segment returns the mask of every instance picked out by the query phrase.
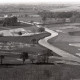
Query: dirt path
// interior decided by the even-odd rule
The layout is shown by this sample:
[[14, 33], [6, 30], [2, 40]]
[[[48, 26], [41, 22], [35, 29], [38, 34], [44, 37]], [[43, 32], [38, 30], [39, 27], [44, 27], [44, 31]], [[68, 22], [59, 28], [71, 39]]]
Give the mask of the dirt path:
[[46, 37], [43, 39], [39, 40], [39, 44], [51, 50], [57, 54], [61, 56], [66, 60], [75, 61], [80, 63], [80, 58], [69, 53], [58, 48], [48, 43], [48, 40], [58, 35], [58, 33], [51, 30], [47, 28], [45, 28], [45, 31], [49, 32], [50, 34], [51, 32], [51, 35], [47, 37]]

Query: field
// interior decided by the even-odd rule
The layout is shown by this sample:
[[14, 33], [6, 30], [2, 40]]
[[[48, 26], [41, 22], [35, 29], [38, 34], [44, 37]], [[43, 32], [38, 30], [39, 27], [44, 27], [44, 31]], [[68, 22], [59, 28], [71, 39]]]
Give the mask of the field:
[[[24, 37], [19, 36], [11, 37], [12, 36], [0, 37], [0, 41], [1, 43], [5, 43], [4, 46], [7, 46], [5, 42], [13, 42], [26, 44], [30, 45], [30, 47], [26, 46], [22, 48], [18, 48], [14, 49], [10, 50], [12, 49], [8, 50], [4, 50], [6, 49], [0, 51], [0, 55], [5, 55], [5, 58], [3, 63], [6, 64], [8, 63], [13, 64], [13, 63], [16, 64], [16, 63], [19, 64], [20, 63], [21, 65], [22, 61], [18, 60], [20, 57], [21, 56], [16, 54], [18, 51], [19, 53], [24, 52], [28, 52], [29, 54], [36, 55], [39, 53], [42, 53], [43, 50], [45, 50], [47, 49], [43, 47], [38, 44], [38, 41], [43, 38], [50, 35], [49, 33], [45, 32], [37, 34], [36, 34], [29, 36], [22, 36]], [[4, 27], [0, 25], [0, 30], [7, 30], [11, 29], [22, 28], [26, 30], [26, 31], [30, 31], [32, 33], [37, 33], [38, 32], [38, 28], [35, 26], [27, 25], [26, 23], [26, 26], [8, 26]], [[32, 39], [36, 39], [36, 43], [35, 45], [32, 41]], [[9, 52], [14, 52], [14, 54], [13, 54]], [[10, 53], [5, 53], [8, 52]]]
[[[22, 61], [18, 60], [20, 58], [20, 54], [23, 52], [29, 52], [27, 53], [33, 55], [42, 54], [43, 50], [45, 50], [47, 49], [43, 47], [38, 44], [38, 41], [43, 38], [50, 35], [50, 33], [45, 32], [41, 32], [43, 33], [36, 34], [29, 36], [21, 36], [23, 37], [19, 36], [13, 36], [15, 37], [12, 36], [0, 37], [0, 43], [3, 43], [4, 43], [3, 47], [4, 46], [4, 48], [2, 49], [0, 49], [0, 55], [5, 55], [5, 58], [3, 64], [9, 64], [7, 63], [12, 64], [14, 64], [12, 63], [17, 64], [15, 63], [20, 64], [18, 63], [22, 64]], [[38, 32], [38, 28], [35, 26], [29, 26], [23, 27], [22, 25], [21, 29], [22, 28], [33, 33], [37, 33]], [[8, 44], [7, 46], [8, 41], [9, 42], [13, 42], [18, 43], [16, 44], [21, 43], [24, 44], [24, 47], [20, 47], [22, 48], [18, 47], [20, 45], [17, 46], [15, 43], [15, 45], [14, 44], [12, 45], [11, 46], [15, 46], [14, 47], [15, 48], [9, 48], [10, 44], [9, 46]], [[5, 31], [7, 29], [5, 28], [15, 29], [14, 26], [9, 26], [7, 27], [1, 27], [0, 29], [4, 28]], [[36, 39], [36, 43], [34, 44], [32, 40], [35, 39]], [[15, 53], [19, 53], [19, 55], [17, 54]], [[8, 47], [8, 49], [6, 48], [5, 47], [7, 47]], [[18, 28], [18, 26], [15, 27]], [[6, 42], [7, 42], [6, 44], [5, 42]], [[1, 47], [1, 44], [0, 45]], [[14, 53], [11, 53], [12, 52]]]
[[36, 39], [38, 42], [38, 40], [50, 35], [50, 33], [44, 32], [45, 33], [36, 34], [29, 36], [21, 36], [23, 37], [19, 36], [17, 36], [11, 37], [13, 36], [0, 37], [0, 43], [1, 41], [4, 42], [8, 41], [17, 42], [30, 43], [33, 43], [31, 41], [32, 39]]
[[[21, 52], [28, 52], [29, 54], [32, 54], [32, 55], [37, 55], [38, 53], [41, 53], [43, 50], [46, 50], [46, 48], [45, 48], [36, 43], [36, 44], [33, 44], [32, 39], [36, 39], [37, 40], [37, 43], [39, 39], [46, 37], [46, 36], [49, 36], [50, 34], [46, 32], [45, 33], [41, 33], [42, 34], [32, 35], [32, 36], [24, 36], [24, 37], [11, 37], [9, 36], [9, 37], [1, 37], [0, 40], [1, 43], [4, 43], [4, 46], [10, 46], [6, 44], [5, 42], [16, 42], [16, 43], [23, 43], [23, 44], [27, 44], [31, 46], [28, 46], [26, 45], [26, 46], [20, 48], [20, 47], [17, 47], [17, 45], [15, 45], [15, 48], [11, 50], [11, 47], [10, 50], [6, 50], [6, 49], [0, 50], [3, 51], [3, 52], [0, 52], [0, 55], [7, 55], [7, 56], [10, 56], [12, 54], [12, 55], [15, 58], [16, 56], [18, 56], [18, 58], [21, 56], [16, 55], [16, 53], [15, 52], [19, 52], [20, 54]], [[14, 52], [14, 54], [11, 53], [8, 53], [7, 54], [5, 53], [3, 54], [3, 52], [9, 51], [9, 52]], [[1, 44], [0, 45], [1, 46]], [[15, 49], [15, 48], [17, 48]], [[14, 45], [13, 45], [14, 46]], [[15, 55], [15, 56], [14, 56]], [[11, 59], [10, 59], [11, 60]], [[6, 61], [6, 60], [5, 61]], [[16, 62], [16, 61], [15, 62]]]
[[[80, 49], [79, 51], [80, 47], [79, 45], [80, 41], [80, 35], [79, 37], [80, 32], [79, 34], [80, 30], [79, 25], [78, 26], [74, 25], [70, 25], [66, 26], [64, 25], [63, 27], [59, 26], [60, 27], [52, 27], [53, 30], [59, 33], [59, 35], [49, 40], [49, 43], [52, 44], [57, 47], [67, 52], [69, 52], [69, 53], [79, 57], [80, 55], [76, 55], [80, 53]], [[69, 34], [72, 33], [74, 34]], [[50, 28], [51, 30], [51, 27]]]
[[80, 70], [79, 72], [80, 68], [79, 66], [73, 66], [67, 65], [61, 64], [63, 65], [59, 64], [57, 65], [51, 64], [53, 65], [46, 65], [48, 64], [42, 65], [30, 64], [22, 65], [18, 64], [16, 65], [13, 64], [9, 65], [0, 65], [0, 80], [69, 80], [74, 79], [72, 80], [76, 79], [76, 80], [80, 78], [79, 74], [80, 76]]
[[[53, 63], [43, 64], [32, 64], [30, 60], [28, 58], [25, 62], [25, 64], [23, 64], [22, 60], [20, 58], [20, 53], [19, 55], [15, 53], [29, 52], [27, 53], [30, 55], [35, 55], [42, 54], [45, 49], [46, 51], [46, 48], [38, 44], [38, 41], [43, 38], [47, 36], [50, 36], [50, 34], [46, 32], [42, 32], [44, 33], [37, 34], [30, 36], [22, 36], [24, 37], [18, 36], [14, 37], [8, 36], [4, 37], [0, 37], [0, 43], [2, 42], [6, 44], [6, 42], [13, 42], [27, 44], [30, 46], [26, 46], [22, 48], [18, 48], [15, 50], [0, 50], [0, 55], [2, 55], [4, 51], [5, 56], [3, 60], [3, 64], [1, 65], [0, 63], [0, 80], [80, 80], [80, 67], [79, 65], [65, 64], [60, 63], [58, 64]], [[79, 22], [78, 25], [75, 26], [75, 24], [70, 24], [66, 23], [68, 24], [54, 24], [44, 25], [47, 27], [59, 33], [59, 35], [54, 38], [50, 39], [48, 42], [54, 46], [59, 47], [59, 48], [77, 56], [76, 53], [80, 53], [78, 49], [79, 49], [79, 47], [71, 46], [69, 44], [73, 45], [73, 43], [80, 43], [80, 36], [75, 36], [69, 35], [69, 33], [67, 32], [74, 31], [80, 31], [80, 28], [76, 28], [80, 26]], [[0, 8], [1, 12], [1, 16], [5, 14], [9, 14], [16, 15], [18, 16], [18, 20], [21, 21], [27, 21], [42, 22], [41, 17], [29, 17], [29, 15], [35, 15], [39, 12], [38, 11], [46, 10], [50, 10], [57, 9], [59, 8], [59, 12], [61, 7], [62, 10], [65, 10], [65, 8], [71, 6], [69, 5], [48, 5], [48, 6], [43, 4], [38, 6], [36, 5], [13, 5], [5, 7], [7, 5], [5, 5]], [[0, 31], [2, 30], [6, 30], [18, 28], [22, 28], [33, 33], [35, 33], [39, 30], [38, 29], [36, 26], [32, 26], [27, 24], [24, 26], [23, 24], [20, 26], [8, 26], [4, 27], [0, 25]], [[60, 55], [59, 57], [56, 53], [53, 53], [54, 58], [56, 56], [58, 56], [60, 59], [61, 57]], [[57, 61], [61, 61], [58, 59], [54, 59], [53, 57], [52, 62]], [[33, 43], [32, 39], [36, 39], [36, 43]], [[14, 54], [10, 54], [13, 52], [14, 52]], [[72, 10], [72, 7], [69, 9]], [[24, 15], [28, 15], [27, 17]], [[64, 61], [63, 59], [62, 61]], [[8, 52], [10, 53], [7, 53]]]
[[26, 17], [28, 18], [20, 17], [22, 18], [18, 18], [18, 20], [25, 21], [31, 21], [38, 22], [42, 22], [41, 17]]

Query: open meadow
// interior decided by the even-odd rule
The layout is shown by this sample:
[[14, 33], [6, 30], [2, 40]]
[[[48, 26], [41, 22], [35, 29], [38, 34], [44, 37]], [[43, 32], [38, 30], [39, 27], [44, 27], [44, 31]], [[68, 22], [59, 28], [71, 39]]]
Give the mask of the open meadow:
[[[21, 35], [17, 36], [1, 36], [0, 34], [0, 55], [4, 55], [5, 56], [2, 56], [3, 63], [0, 65], [0, 80], [80, 80], [80, 63], [76, 61], [65, 60], [67, 58], [61, 56], [57, 54], [53, 51], [52, 52], [48, 52], [49, 49], [40, 45], [39, 40], [43, 40], [44, 46], [45, 44], [46, 43], [51, 43], [47, 45], [50, 46], [51, 44], [53, 49], [53, 46], [57, 47], [60, 49], [70, 53], [78, 57], [80, 57], [80, 24], [78, 23], [60, 23], [62, 24], [56, 23], [50, 23], [46, 25], [45, 24], [41, 25], [33, 25], [32, 26], [33, 22], [37, 22], [42, 23], [46, 22], [47, 18], [46, 21], [44, 18], [42, 21], [42, 16], [39, 15], [38, 12], [43, 11], [43, 12], [48, 11], [60, 11], [58, 12], [66, 10], [69, 11], [73, 10], [74, 12], [75, 8], [80, 11], [80, 6], [71, 7], [71, 5], [65, 4], [59, 5], [51, 4], [30, 5], [25, 5], [23, 4], [19, 5], [5, 5], [0, 7], [0, 12], [1, 12], [0, 16], [2, 17], [4, 16], [5, 18], [5, 14], [10, 16], [14, 15], [15, 16], [16, 14], [18, 23], [16, 26], [9, 26], [7, 23], [7, 26], [0, 25], [0, 32], [5, 30], [6, 31], [7, 29], [7, 33], [10, 29], [18, 29], [25, 30], [23, 33], [26, 31], [26, 33], [29, 35], [25, 36], [20, 36], [22, 35], [21, 31], [19, 34]], [[52, 35], [50, 34], [52, 33], [46, 32], [50, 29], [58, 33], [58, 35], [48, 40], [48, 42], [47, 42], [45, 38]], [[39, 57], [35, 58], [35, 60], [39, 60], [38, 58], [40, 57], [44, 62], [45, 63], [36, 63], [31, 61], [32, 58], [34, 61], [34, 58], [37, 54]], [[44, 59], [46, 55], [45, 56], [45, 51], [48, 53], [52, 53], [52, 55], [47, 57], [47, 60], [48, 64], [47, 62], [46, 64]], [[22, 55], [23, 58], [21, 60], [21, 53], [22, 53], [24, 52], [28, 53], [27, 58], [24, 61], [24, 59], [25, 57], [26, 56]], [[50, 28], [46, 31], [39, 32], [39, 28], [40, 26], [43, 28]], [[0, 57], [0, 63], [1, 63], [1, 56]], [[20, 21], [25, 21], [21, 23]], [[28, 34], [32, 33], [32, 35], [30, 35]], [[51, 20], [52, 20], [52, 16], [50, 19]], [[31, 24], [27, 24], [28, 22]], [[53, 17], [54, 19], [55, 17], [55, 16]], [[57, 19], [56, 17], [55, 21]], [[39, 56], [39, 55], [41, 55], [43, 56]], [[15, 30], [14, 31], [16, 34]], [[53, 20], [52, 22], [54, 22]], [[60, 62], [61, 60], [61, 64]], [[35, 17], [36, 16], [38, 17]], [[26, 22], [26, 25], [25, 23]]]
[[15, 65], [17, 64], [13, 65], [15, 64], [8, 65], [10, 64], [6, 65], [1, 65], [0, 68], [0, 80], [69, 80], [74, 79], [72, 80], [76, 79], [76, 80], [80, 78], [79, 74], [80, 76], [80, 70], [79, 72], [80, 68], [79, 66], [73, 66], [67, 65], [61, 64], [63, 65], [59, 64], [55, 65], [54, 64], [50, 65], [45, 64], [41, 65], [31, 64], [21, 65], [19, 64]]

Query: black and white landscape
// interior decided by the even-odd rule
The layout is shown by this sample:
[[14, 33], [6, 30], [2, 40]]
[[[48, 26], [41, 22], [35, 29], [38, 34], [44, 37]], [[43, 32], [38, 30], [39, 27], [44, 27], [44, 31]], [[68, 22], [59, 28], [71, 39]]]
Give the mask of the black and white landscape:
[[14, 3], [2, 4], [1, 2], [0, 7], [0, 80], [80, 80], [80, 4], [64, 3], [40, 3], [36, 4], [20, 3], [16, 4]]

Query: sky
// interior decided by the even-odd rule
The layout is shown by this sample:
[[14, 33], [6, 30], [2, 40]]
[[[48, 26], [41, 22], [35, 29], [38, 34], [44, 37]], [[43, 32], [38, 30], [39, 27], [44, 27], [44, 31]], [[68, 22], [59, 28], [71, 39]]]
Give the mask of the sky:
[[80, 3], [80, 0], [0, 0], [0, 4], [11, 3], [19, 4], [20, 3]]

